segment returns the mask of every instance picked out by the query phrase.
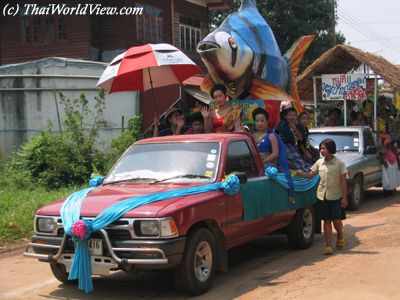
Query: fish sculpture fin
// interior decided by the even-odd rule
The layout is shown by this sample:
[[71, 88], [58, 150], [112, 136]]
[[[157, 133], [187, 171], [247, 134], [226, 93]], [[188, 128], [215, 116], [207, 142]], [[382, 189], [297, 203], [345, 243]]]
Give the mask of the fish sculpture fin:
[[307, 35], [309, 36], [304, 36], [297, 40], [287, 52], [284, 56], [288, 63], [289, 75], [290, 75], [289, 84], [290, 93], [294, 100], [293, 106], [294, 106], [296, 110], [300, 112], [304, 110], [304, 108], [300, 102], [300, 97], [297, 88], [297, 81], [296, 81], [299, 69], [300, 64], [305, 53], [308, 48], [315, 37], [314, 35]]
[[[251, 99], [260, 99], [265, 100], [265, 99], [281, 101], [286, 101], [295, 102], [294, 98], [282, 89], [272, 84], [267, 82], [261, 78], [256, 75], [253, 79], [252, 84], [249, 90], [249, 94]], [[211, 88], [216, 84], [208, 73], [204, 78], [200, 87], [201, 90], [205, 92], [210, 93]]]
[[209, 94], [211, 90], [211, 89], [215, 83], [212, 79], [210, 75], [211, 74], [207, 74], [203, 79], [203, 80], [200, 86], [201, 91], [205, 92]]
[[257, 99], [263, 100], [267, 99], [270, 100], [285, 101], [289, 101], [293, 102], [295, 101], [292, 96], [287, 93], [282, 89], [272, 84], [267, 82], [261, 78], [259, 77], [255, 77], [252, 82], [252, 85], [249, 90], [250, 98], [259, 100]]

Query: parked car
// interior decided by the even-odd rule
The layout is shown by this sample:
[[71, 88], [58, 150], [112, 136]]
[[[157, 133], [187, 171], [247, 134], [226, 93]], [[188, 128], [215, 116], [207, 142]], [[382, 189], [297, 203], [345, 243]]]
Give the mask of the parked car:
[[[91, 253], [92, 274], [108, 274], [110, 270], [123, 270], [127, 272], [149, 269], [171, 269], [176, 284], [186, 292], [194, 294], [201, 294], [209, 289], [217, 271], [227, 271], [227, 250], [273, 232], [286, 233], [291, 247], [304, 249], [310, 247], [314, 239], [315, 219], [312, 205], [293, 210], [283, 211], [254, 220], [244, 220], [241, 192], [229, 197], [219, 190], [210, 192], [165, 200], [138, 207], [128, 212], [119, 220], [102, 230], [92, 233], [88, 243]], [[111, 170], [102, 184], [91, 192], [84, 201], [81, 208], [81, 217], [94, 218], [107, 207], [119, 201], [135, 196], [216, 182], [220, 182], [227, 174], [238, 171], [243, 182], [255, 182], [263, 179], [264, 167], [256, 146], [251, 136], [244, 134], [218, 134], [173, 136], [154, 138], [138, 141], [129, 148]], [[60, 214], [63, 199], [38, 210], [35, 217], [34, 235], [24, 255], [48, 262], [55, 277], [66, 284], [74, 253], [74, 244], [70, 237], [65, 234]], [[288, 202], [288, 198], [273, 200], [276, 207], [276, 200]]]
[[349, 127], [339, 126], [335, 127], [324, 127], [312, 129], [310, 131], [309, 139], [310, 143], [313, 147], [318, 148], [321, 141], [325, 139], [329, 138], [335, 141], [337, 148], [336, 156], [344, 162], [348, 171], [348, 188], [349, 196], [348, 200], [349, 208], [356, 211], [360, 206], [364, 198], [364, 191], [368, 188], [376, 186], [381, 186], [382, 182], [382, 175], [381, 166], [378, 153], [378, 149], [375, 137], [372, 131], [369, 127], [353, 126]]

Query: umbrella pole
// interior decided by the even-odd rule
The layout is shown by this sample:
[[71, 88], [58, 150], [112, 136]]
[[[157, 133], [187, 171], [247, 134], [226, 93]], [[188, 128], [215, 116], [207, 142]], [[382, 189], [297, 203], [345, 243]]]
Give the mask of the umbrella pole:
[[152, 93], [152, 99], [155, 112], [155, 116], [158, 117], [158, 115], [156, 103], [155, 94], [153, 86], [153, 83], [151, 75], [150, 68], [148, 68], [148, 70], [150, 82]]

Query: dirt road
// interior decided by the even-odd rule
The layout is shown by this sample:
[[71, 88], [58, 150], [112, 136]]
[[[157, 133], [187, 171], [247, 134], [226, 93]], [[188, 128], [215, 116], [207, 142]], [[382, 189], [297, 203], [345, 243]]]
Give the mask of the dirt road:
[[[286, 238], [277, 236], [263, 238], [229, 252], [229, 272], [218, 274], [212, 290], [199, 299], [313, 299], [400, 299], [400, 191], [394, 196], [383, 198], [380, 189], [367, 191], [367, 198], [360, 211], [350, 214], [345, 223], [345, 233], [347, 241], [346, 249], [328, 257], [321, 255], [324, 244], [322, 235], [317, 235], [314, 245], [309, 250], [297, 251], [289, 249]], [[131, 275], [117, 272], [108, 277], [95, 277], [94, 282], [94, 292], [87, 295], [77, 290], [77, 286], [61, 284], [53, 278], [48, 265], [32, 259], [24, 258], [19, 255], [4, 256], [0, 258], [0, 299], [150, 299], [154, 298], [167, 299], [184, 299], [189, 298], [177, 291], [168, 273], [150, 273]]]

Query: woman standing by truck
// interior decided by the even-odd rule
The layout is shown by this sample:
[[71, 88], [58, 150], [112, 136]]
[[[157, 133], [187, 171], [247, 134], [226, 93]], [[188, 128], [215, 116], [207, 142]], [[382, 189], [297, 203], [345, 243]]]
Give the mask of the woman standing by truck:
[[336, 153], [336, 145], [334, 141], [330, 139], [324, 139], [319, 146], [320, 152], [323, 157], [316, 162], [311, 168], [311, 172], [306, 173], [299, 170], [295, 173], [299, 176], [310, 179], [319, 174], [320, 176], [320, 180], [317, 192], [317, 214], [324, 222], [324, 232], [326, 243], [324, 250], [324, 255], [330, 255], [333, 253], [332, 240], [332, 222], [337, 234], [337, 240], [336, 245], [338, 249], [343, 249], [345, 243], [343, 230], [342, 217], [342, 208], [347, 207], [347, 194], [346, 175], [347, 171], [344, 162], [333, 155]]

